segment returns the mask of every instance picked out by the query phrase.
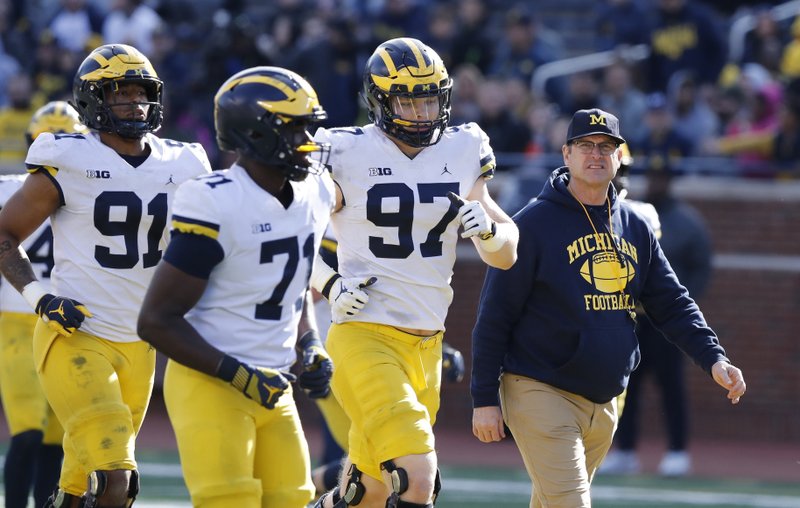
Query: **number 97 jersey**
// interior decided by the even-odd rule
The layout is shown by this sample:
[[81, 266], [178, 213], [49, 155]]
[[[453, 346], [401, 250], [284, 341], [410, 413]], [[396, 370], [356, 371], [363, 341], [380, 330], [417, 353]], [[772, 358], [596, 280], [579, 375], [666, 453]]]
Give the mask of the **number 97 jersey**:
[[114, 342], [137, 342], [136, 323], [139, 309], [148, 285], [168, 240], [167, 227], [172, 199], [179, 184], [198, 175], [210, 172], [210, 163], [201, 145], [161, 139], [151, 134], [144, 136], [151, 153], [135, 168], [111, 148], [101, 142], [96, 134], [60, 134], [42, 133], [35, 139], [28, 152], [26, 163], [29, 173], [41, 172], [50, 178], [60, 194], [62, 204], [51, 217], [54, 244], [53, 293], [80, 301], [94, 314], [80, 326], [83, 331]]
[[375, 275], [379, 281], [369, 288], [370, 301], [353, 319], [359, 321], [430, 330], [443, 330], [447, 310], [452, 300], [451, 282], [458, 238], [457, 208], [448, 199], [449, 191], [467, 197], [479, 178], [490, 178], [494, 175], [495, 159], [486, 134], [474, 123], [447, 128], [439, 142], [424, 149], [411, 160], [376, 126], [324, 130], [319, 128], [315, 136], [316, 141], [332, 143], [330, 162], [333, 177], [343, 195], [342, 208], [330, 218], [338, 244], [339, 273], [346, 277], [367, 278]]

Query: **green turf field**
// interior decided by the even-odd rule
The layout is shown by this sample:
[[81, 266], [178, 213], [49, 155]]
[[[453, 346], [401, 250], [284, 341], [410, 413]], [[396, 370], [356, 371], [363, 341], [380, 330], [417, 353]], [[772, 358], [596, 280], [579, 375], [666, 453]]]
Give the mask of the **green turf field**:
[[[800, 483], [769, 483], [739, 480], [725, 481], [690, 478], [667, 480], [650, 476], [631, 477], [600, 477], [593, 484], [593, 508], [681, 508], [692, 507], [725, 508], [800, 508]], [[530, 492], [530, 486], [525, 470], [507, 469], [456, 468], [442, 467], [444, 487], [436, 508], [527, 508]], [[135, 506], [145, 508], [189, 507], [188, 494], [183, 483], [176, 454], [145, 451], [137, 452], [142, 478], [142, 492]]]

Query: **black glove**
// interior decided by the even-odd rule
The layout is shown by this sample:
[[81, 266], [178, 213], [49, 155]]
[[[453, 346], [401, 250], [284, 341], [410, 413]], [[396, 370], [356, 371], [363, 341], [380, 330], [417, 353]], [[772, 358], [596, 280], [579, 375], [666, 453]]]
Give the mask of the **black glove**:
[[442, 373], [444, 378], [453, 383], [462, 381], [465, 373], [465, 366], [463, 357], [460, 351], [445, 343], [443, 343], [442, 360]]
[[35, 311], [47, 324], [50, 329], [60, 334], [68, 337], [79, 328], [86, 317], [92, 317], [92, 313], [82, 304], [75, 300], [47, 293], [40, 298], [36, 306]]
[[313, 399], [322, 398], [326, 397], [330, 392], [330, 381], [333, 371], [333, 363], [323, 346], [317, 332], [313, 330], [309, 330], [300, 338], [297, 344], [303, 355], [302, 361], [303, 371], [299, 376], [298, 381], [298, 385], [305, 390], [309, 397]]
[[223, 359], [217, 373], [218, 377], [228, 382], [249, 398], [259, 403], [267, 409], [273, 409], [279, 398], [296, 378], [293, 374], [280, 372], [274, 369], [254, 367], [241, 362], [227, 354]]

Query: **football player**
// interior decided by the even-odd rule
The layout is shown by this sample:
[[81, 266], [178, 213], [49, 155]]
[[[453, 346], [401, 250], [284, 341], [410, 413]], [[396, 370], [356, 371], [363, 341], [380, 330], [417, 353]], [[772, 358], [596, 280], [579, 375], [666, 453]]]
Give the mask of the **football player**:
[[309, 452], [292, 393], [290, 368], [301, 350], [304, 368], [297, 383], [312, 396], [327, 394], [333, 366], [321, 343], [316, 327], [307, 283], [336, 198], [333, 183], [324, 167], [330, 147], [312, 141], [310, 130], [327, 117], [312, 87], [296, 73], [277, 67], [256, 67], [239, 72], [224, 82], [215, 97], [215, 123], [219, 148], [237, 153], [237, 161], [228, 169], [184, 183], [175, 197], [170, 244], [149, 288], [139, 318], [139, 335], [169, 357], [164, 384], [165, 401], [178, 443], [184, 477], [195, 507], [260, 507], [303, 508], [313, 499]]
[[[6, 455], [3, 472], [6, 508], [26, 508], [31, 490], [37, 507], [43, 506], [49, 495], [57, 485], [63, 456], [62, 445], [63, 430], [49, 405], [41, 388], [34, 366], [31, 343], [37, 316], [12, 285], [0, 283], [0, 392], [11, 439]], [[33, 114], [25, 136], [29, 146], [42, 131], [57, 134], [87, 133], [88, 129], [80, 121], [77, 112], [65, 101], [53, 101], [43, 106]], [[37, 276], [45, 288], [49, 287], [50, 273], [53, 267], [53, 238], [49, 220], [45, 220], [21, 245], [25, 251]], [[21, 187], [27, 174], [0, 176], [0, 207], [4, 206], [9, 197]]]
[[[40, 133], [25, 157], [29, 176], [0, 211], [0, 270], [39, 316], [33, 338], [33, 358], [45, 395], [64, 428], [64, 460], [58, 489], [47, 503], [47, 507], [130, 507], [140, 487], [134, 453], [135, 439], [149, 402], [154, 379], [155, 351], [136, 335], [136, 316], [147, 285], [167, 243], [167, 223], [173, 195], [179, 183], [211, 170], [202, 146], [158, 138], [154, 133], [162, 123], [162, 83], [148, 59], [134, 47], [112, 43], [93, 50], [79, 66], [73, 84], [74, 104], [90, 133], [64, 134]], [[50, 216], [54, 240], [52, 282], [50, 291], [38, 280], [31, 265], [17, 247]]]
[[[348, 436], [350, 422], [341, 406], [331, 393], [314, 393], [308, 392], [315, 401], [323, 417], [323, 444], [324, 448], [322, 464], [312, 470], [312, 478], [316, 491], [321, 494], [336, 487], [343, 465], [342, 459], [348, 446]], [[465, 372], [464, 358], [460, 351], [446, 343], [443, 343], [442, 358], [442, 375], [448, 382], [457, 383], [463, 379]], [[318, 328], [324, 345], [331, 320], [330, 305], [317, 291], [313, 291], [315, 315]], [[319, 252], [325, 263], [335, 269], [339, 268], [336, 253], [338, 245], [329, 228], [324, 238]]]
[[399, 38], [382, 43], [367, 60], [362, 91], [369, 110], [370, 126], [318, 130], [315, 140], [332, 144], [330, 165], [338, 196], [331, 221], [338, 245], [339, 272], [317, 259], [311, 285], [330, 301], [333, 319], [326, 344], [336, 367], [331, 386], [351, 422], [349, 437], [349, 462], [338, 488], [322, 496], [316, 505], [327, 508], [348, 506], [417, 508], [432, 507], [439, 487], [433, 428], [439, 405], [444, 322], [452, 297], [451, 282], [459, 227], [463, 227], [462, 238], [471, 238], [482, 260], [493, 267], [508, 268], [515, 262], [518, 233], [512, 221], [489, 196], [486, 181], [494, 175], [495, 159], [486, 134], [474, 123], [448, 127], [452, 81], [439, 55], [417, 39]]

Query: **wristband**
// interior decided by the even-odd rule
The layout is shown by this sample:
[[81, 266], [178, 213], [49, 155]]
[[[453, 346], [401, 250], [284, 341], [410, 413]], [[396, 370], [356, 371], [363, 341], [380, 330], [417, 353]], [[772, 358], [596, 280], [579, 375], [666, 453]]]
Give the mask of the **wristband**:
[[228, 382], [232, 382], [240, 366], [240, 362], [231, 356], [229, 355], [225, 355], [220, 362], [216, 374], [218, 378]]
[[305, 332], [300, 338], [297, 343], [297, 344], [301, 349], [305, 349], [312, 346], [317, 346], [322, 347], [321, 339], [319, 334], [316, 330], [310, 329]]
[[507, 228], [500, 224], [500, 227], [495, 226], [493, 229], [495, 234], [486, 240], [481, 239], [479, 242], [482, 249], [486, 252], [497, 252], [511, 237]]
[[325, 299], [329, 301], [329, 296], [333, 285], [338, 279], [342, 278], [341, 274], [335, 273], [328, 281], [324, 286], [320, 292]]
[[21, 293], [24, 298], [35, 311], [40, 300], [47, 292], [39, 281], [35, 280], [25, 285], [21, 292]]
[[332, 286], [334, 279], [338, 273], [323, 260], [321, 256], [317, 255], [315, 258], [310, 279], [310, 283], [313, 288], [322, 294], [327, 299], [330, 292], [330, 286]]

